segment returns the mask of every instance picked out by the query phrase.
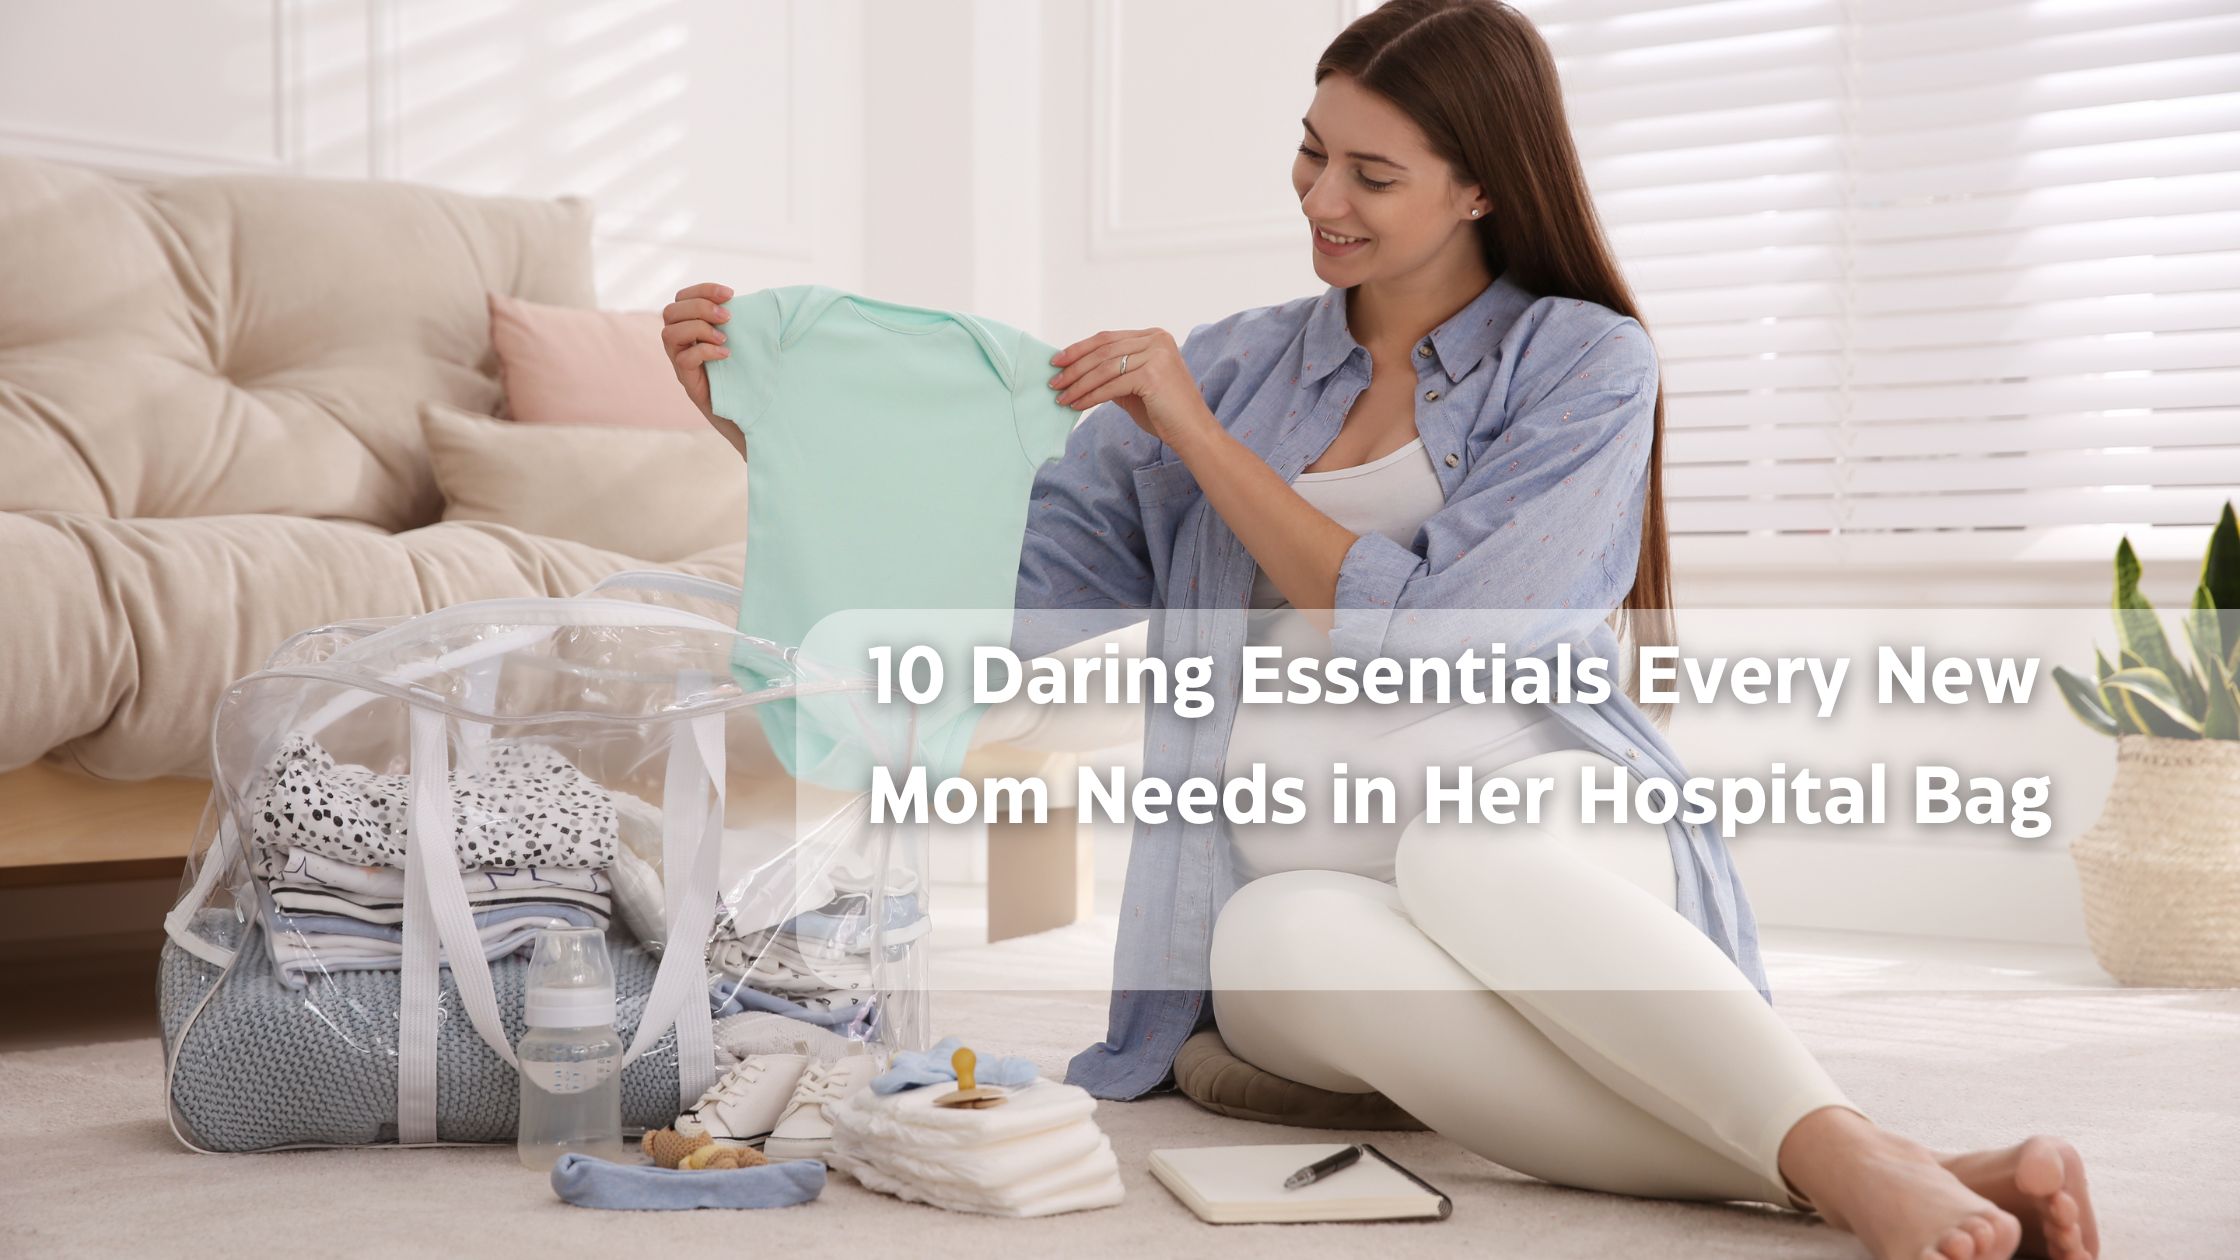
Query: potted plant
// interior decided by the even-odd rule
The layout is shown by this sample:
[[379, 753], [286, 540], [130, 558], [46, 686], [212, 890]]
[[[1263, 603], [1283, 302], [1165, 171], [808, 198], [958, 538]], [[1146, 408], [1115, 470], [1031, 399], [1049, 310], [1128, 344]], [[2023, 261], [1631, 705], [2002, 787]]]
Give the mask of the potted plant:
[[2091, 728], [2117, 741], [2117, 773], [2104, 809], [2092, 827], [2073, 843], [2090, 943], [2101, 966], [2126, 984], [2197, 987], [2240, 986], [2240, 682], [2240, 527], [2228, 502], [2210, 538], [2201, 578], [2183, 625], [2194, 665], [2180, 662], [2153, 607], [2139, 593], [2140, 562], [2126, 537], [2116, 550], [2114, 607], [2119, 653], [2114, 669], [2096, 647], [2092, 681], [2058, 667], [2053, 674], [2072, 711]]

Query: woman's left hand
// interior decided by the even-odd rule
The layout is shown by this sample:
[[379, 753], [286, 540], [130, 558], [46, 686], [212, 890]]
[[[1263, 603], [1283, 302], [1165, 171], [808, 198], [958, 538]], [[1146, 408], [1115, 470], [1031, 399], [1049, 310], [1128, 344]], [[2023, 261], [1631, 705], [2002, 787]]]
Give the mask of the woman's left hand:
[[1162, 329], [1105, 330], [1061, 349], [1051, 361], [1061, 369], [1048, 383], [1059, 392], [1058, 402], [1081, 411], [1108, 401], [1117, 402], [1144, 431], [1175, 448], [1220, 427], [1172, 336]]

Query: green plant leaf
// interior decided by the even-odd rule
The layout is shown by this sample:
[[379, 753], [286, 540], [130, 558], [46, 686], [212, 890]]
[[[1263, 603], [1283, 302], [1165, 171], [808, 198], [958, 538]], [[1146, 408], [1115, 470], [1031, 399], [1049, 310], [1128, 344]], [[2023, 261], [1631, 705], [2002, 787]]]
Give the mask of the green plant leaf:
[[[2159, 708], [2127, 690], [2104, 684], [2102, 690], [2104, 701], [2112, 706], [2111, 712], [2119, 710], [2138, 733], [2150, 734], [2171, 738], [2189, 738], [2191, 731], [2163, 714]], [[2119, 650], [2118, 660], [2119, 672], [2150, 669], [2135, 654], [2127, 650]]]
[[2229, 653], [2224, 649], [2228, 638], [2240, 630], [2240, 610], [2222, 610], [2215, 607], [2210, 589], [2204, 584], [2196, 589], [2191, 607], [2184, 620], [2184, 629], [2202, 677], [2206, 704], [2213, 706], [2216, 701], [2219, 678], [2240, 676], [2240, 647]]
[[2146, 734], [2148, 730], [2116, 691], [2105, 686], [2105, 681], [2114, 671], [2095, 644], [2096, 689], [2103, 709], [2110, 714], [2117, 725], [2119, 734]]
[[2142, 567], [2127, 537], [2120, 541], [2116, 557], [2116, 586], [2113, 600], [2121, 650], [2137, 657], [2140, 663], [2164, 675], [2188, 717], [2198, 712], [2205, 699], [2200, 683], [2178, 660], [2167, 641], [2159, 616], [2138, 589]]
[[2209, 587], [2205, 581], [2197, 590], [2184, 624], [2191, 647], [2203, 673], [2205, 697], [2201, 713], [2203, 739], [2240, 740], [2240, 689], [2235, 686], [2233, 664], [2223, 655], [2224, 631], [2219, 621], [2229, 622], [2240, 616], [2240, 612], [2218, 610]]
[[2189, 623], [2188, 632], [2196, 657], [2202, 664], [2204, 681], [2209, 678], [2208, 659], [2213, 656], [2221, 659], [2227, 671], [2240, 676], [2240, 608], [2217, 608], [2212, 590], [2205, 582], [2196, 589], [2189, 614], [2190, 621], [2200, 623], [2200, 629]]
[[[2203, 722], [2188, 707], [2166, 674], [2148, 667], [2135, 667], [2119, 670], [2110, 676], [2105, 685], [2119, 693], [2129, 705], [2133, 696], [2146, 703], [2135, 707], [2151, 730], [2160, 722], [2174, 725], [2179, 729], [2168, 736], [2175, 738], [2199, 737]], [[2154, 729], [2153, 733], [2164, 734], [2164, 730]]]
[[2232, 672], [2221, 660], [2212, 659], [2207, 668], [2208, 697], [2202, 732], [2203, 739], [2240, 740], [2240, 682], [2236, 682]]
[[2101, 703], [2098, 690], [2084, 681], [2064, 667], [2054, 667], [2053, 674], [2062, 695], [2078, 719], [2099, 734], [2113, 736], [2119, 733], [2119, 724]]
[[[2221, 610], [2240, 611], [2240, 520], [2236, 520], [2234, 504], [2228, 500], [2213, 531], [2205, 556], [2200, 585], [2208, 591], [2213, 606]], [[2225, 628], [2224, 659], [2231, 662], [2236, 647], [2240, 647], [2240, 623], [2229, 623]]]

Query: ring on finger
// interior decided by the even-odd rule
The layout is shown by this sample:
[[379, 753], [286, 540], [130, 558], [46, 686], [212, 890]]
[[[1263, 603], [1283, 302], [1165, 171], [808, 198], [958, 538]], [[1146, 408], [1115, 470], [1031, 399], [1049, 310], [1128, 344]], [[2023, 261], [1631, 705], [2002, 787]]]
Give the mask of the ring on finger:
[[1128, 355], [1124, 354], [1120, 356], [1119, 365], [1119, 374], [1125, 374], [1128, 370]]

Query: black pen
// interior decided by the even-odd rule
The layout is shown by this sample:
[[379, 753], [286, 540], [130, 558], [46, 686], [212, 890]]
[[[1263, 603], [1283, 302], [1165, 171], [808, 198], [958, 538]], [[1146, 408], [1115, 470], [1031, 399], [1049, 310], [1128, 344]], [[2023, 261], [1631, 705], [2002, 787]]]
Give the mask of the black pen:
[[1360, 1159], [1363, 1147], [1355, 1143], [1290, 1175], [1282, 1185], [1287, 1190], [1299, 1188], [1313, 1183], [1330, 1174], [1346, 1168]]

